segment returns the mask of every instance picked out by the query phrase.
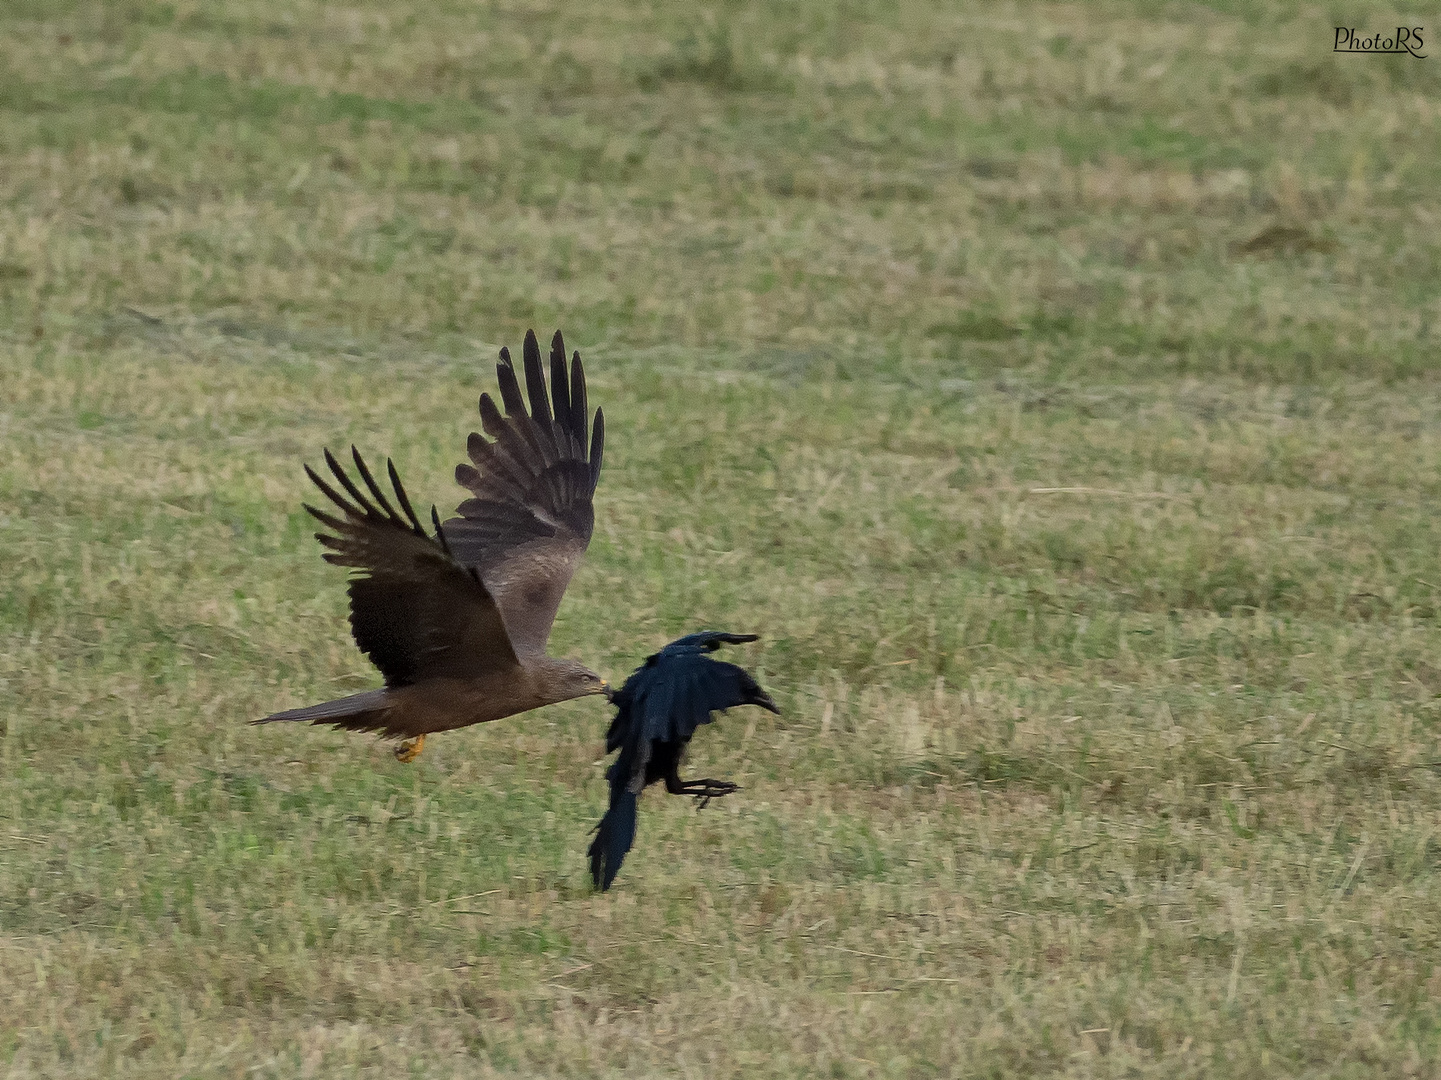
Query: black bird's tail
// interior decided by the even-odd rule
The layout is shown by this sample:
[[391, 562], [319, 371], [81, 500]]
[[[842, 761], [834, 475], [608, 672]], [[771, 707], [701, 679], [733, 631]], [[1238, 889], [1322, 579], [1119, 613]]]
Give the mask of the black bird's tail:
[[600, 891], [607, 891], [615, 879], [625, 856], [633, 845], [636, 831], [638, 794], [630, 790], [624, 778], [614, 778], [612, 782], [610, 807], [597, 825], [595, 837], [589, 849], [590, 867], [595, 888]]

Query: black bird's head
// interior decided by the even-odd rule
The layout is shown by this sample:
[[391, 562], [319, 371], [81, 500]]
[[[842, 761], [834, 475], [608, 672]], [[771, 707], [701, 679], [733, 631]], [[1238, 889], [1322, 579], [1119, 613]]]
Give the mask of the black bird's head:
[[741, 686], [744, 697], [742, 703], [759, 706], [779, 715], [780, 711], [773, 700], [748, 673], [742, 670], [744, 677]]
[[[688, 635], [671, 643], [654, 656], [648, 658], [645, 666], [651, 666], [665, 657], [714, 653], [724, 645], [748, 643], [758, 640], [758, 635], [711, 631], [703, 631]], [[749, 672], [739, 666], [721, 663], [721, 667], [730, 671], [735, 677], [734, 689], [739, 692], [739, 699], [724, 705], [714, 703], [713, 709], [747, 704], [759, 706], [779, 715], [780, 711], [774, 701], [759, 685]]]

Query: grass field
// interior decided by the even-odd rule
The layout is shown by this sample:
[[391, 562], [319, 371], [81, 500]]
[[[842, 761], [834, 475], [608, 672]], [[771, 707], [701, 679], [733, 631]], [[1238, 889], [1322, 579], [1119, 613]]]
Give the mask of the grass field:
[[[968, 4], [906, 0], [686, 5], [579, 2], [5, 0], [0, 15], [0, 1071], [6, 1077], [574, 1076], [1434, 1076], [1441, 1072], [1441, 384], [1440, 58], [1332, 56], [1332, 26], [1430, 25], [1422, 5], [1244, 3]], [[553, 645], [615, 679], [671, 636], [706, 626], [765, 635], [739, 652], [785, 711], [738, 710], [697, 735], [691, 768], [745, 787], [704, 811], [652, 792], [617, 888], [591, 894], [583, 854], [605, 800], [602, 703], [589, 700], [435, 739], [409, 767], [367, 736], [245, 726], [251, 718], [375, 684], [346, 631], [342, 573], [323, 564], [300, 504], [323, 445], [393, 455], [417, 502], [456, 505], [451, 475], [498, 349], [532, 326], [580, 348], [610, 431], [593, 544], [561, 610]]]

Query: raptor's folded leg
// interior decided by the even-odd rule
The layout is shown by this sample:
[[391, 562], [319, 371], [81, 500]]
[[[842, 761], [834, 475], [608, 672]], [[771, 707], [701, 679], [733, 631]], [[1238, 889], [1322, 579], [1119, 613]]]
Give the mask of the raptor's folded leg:
[[426, 739], [425, 733], [415, 738], [402, 743], [394, 749], [395, 758], [402, 763], [410, 763], [421, 753]]

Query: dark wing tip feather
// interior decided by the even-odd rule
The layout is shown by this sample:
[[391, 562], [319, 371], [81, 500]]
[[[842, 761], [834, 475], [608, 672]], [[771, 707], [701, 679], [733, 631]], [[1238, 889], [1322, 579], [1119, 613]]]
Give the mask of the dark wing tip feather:
[[438, 513], [437, 507], [432, 503], [431, 512], [431, 518], [435, 531], [435, 535], [438, 540], [441, 547], [447, 557], [453, 557], [448, 541], [441, 526], [441, 522]]
[[[552, 413], [555, 425], [565, 431], [573, 433], [572, 405], [566, 364], [564, 344], [561, 333], [558, 329], [553, 339], [550, 357], [550, 376], [553, 405]], [[574, 449], [578, 452], [583, 448], [578, 446]]]
[[571, 412], [571, 429], [576, 439], [578, 452], [585, 453], [588, 436], [588, 409], [587, 392], [584, 371], [579, 351], [573, 353], [571, 368], [570, 404]]
[[[305, 510], [327, 527], [338, 532], [345, 528], [344, 522], [327, 513], [307, 504], [302, 504]], [[316, 537], [325, 543], [333, 539], [317, 532]]]
[[[349, 515], [363, 516], [363, 510], [358, 510], [351, 505], [306, 463], [303, 468], [310, 479], [336, 506]], [[312, 508], [312, 513], [316, 512]]]
[[[512, 416], [526, 416], [526, 411], [511, 355], [508, 348], [501, 348], [500, 361], [497, 365], [497, 380], [503, 402], [507, 413]], [[481, 405], [483, 416], [485, 411], [485, 402], [489, 395], [482, 395]]]
[[597, 408], [593, 425], [589, 458], [590, 483], [593, 491], [598, 483], [603, 459], [605, 427], [603, 409]]
[[387, 458], [387, 468], [389, 477], [398, 500], [407, 517], [418, 535], [424, 536], [425, 532], [421, 523], [413, 508], [391, 458]]
[[354, 500], [359, 509], [357, 512], [364, 514], [371, 512], [372, 508], [368, 500], [360, 491], [328, 448], [324, 448], [323, 452], [325, 460], [332, 474]]
[[[323, 453], [332, 473], [354, 500], [350, 502], [308, 464], [303, 465], [306, 474], [315, 485], [343, 513], [343, 519], [306, 503], [302, 504], [308, 513], [337, 535], [316, 532], [316, 539], [324, 546], [342, 551], [341, 558], [347, 560], [354, 556], [354, 552], [344, 553], [354, 540], [353, 534], [361, 521], [384, 522], [431, 540], [448, 556], [452, 556], [447, 539], [441, 529], [437, 509], [432, 504], [431, 517], [436, 529], [434, 539], [428, 535], [411, 502], [392, 459], [386, 461], [388, 476], [408, 522], [395, 513], [356, 449], [351, 447], [357, 467], [371, 492], [384, 507], [384, 514], [358, 488], [328, 448]], [[335, 561], [329, 554], [327, 560]]]
[[303, 469], [309, 479], [324, 492], [328, 486], [318, 475], [308, 463], [303, 463]]
[[391, 505], [356, 447], [352, 444], [351, 448], [352, 456], [358, 471], [375, 500], [383, 512], [394, 522], [400, 523], [399, 516]]
[[[496, 439], [502, 438], [505, 427], [505, 420], [489, 394], [482, 394], [479, 403], [479, 410], [483, 427], [487, 434]], [[507, 395], [507, 391], [502, 387], [502, 397], [511, 416], [516, 416], [518, 407], [520, 416], [524, 416], [523, 406], [517, 401], [514, 408]], [[478, 433], [473, 433], [468, 443], [468, 450], [473, 461], [479, 452], [474, 447], [474, 440], [479, 439]], [[518, 387], [514, 387], [514, 393], [518, 394]]]
[[529, 399], [532, 420], [543, 428], [549, 426], [552, 414], [544, 376], [538, 342], [533, 330], [528, 330], [523, 345], [523, 358], [527, 391]]

